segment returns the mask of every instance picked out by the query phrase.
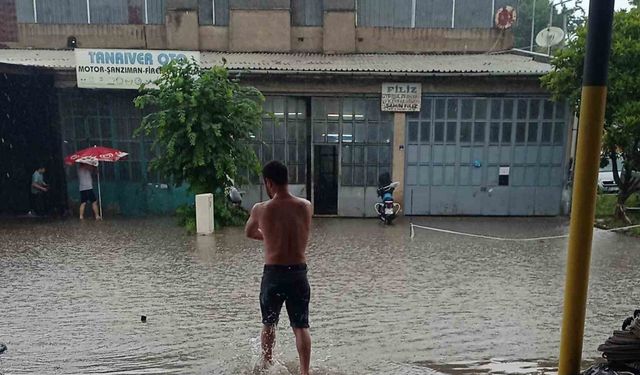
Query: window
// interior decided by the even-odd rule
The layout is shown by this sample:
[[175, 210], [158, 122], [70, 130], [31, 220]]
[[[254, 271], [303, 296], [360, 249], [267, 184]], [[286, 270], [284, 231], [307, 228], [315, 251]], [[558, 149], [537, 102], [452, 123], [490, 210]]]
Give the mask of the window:
[[543, 143], [547, 143], [551, 142], [551, 138], [552, 132], [553, 123], [549, 122], [544, 122], [542, 125], [542, 133], [541, 142]]
[[[102, 163], [101, 168], [101, 175], [104, 181], [148, 182], [162, 182], [160, 176], [156, 173], [151, 173], [148, 169], [148, 164], [158, 151], [152, 148], [152, 139], [141, 136], [135, 137], [134, 132], [140, 125], [143, 114], [132, 105], [133, 95], [127, 94], [116, 94], [104, 91], [86, 92], [81, 92], [74, 90], [61, 90], [59, 97], [59, 110], [62, 127], [62, 132], [66, 147], [65, 152], [71, 152], [95, 145], [100, 145], [119, 149], [129, 153], [128, 157], [116, 163]], [[76, 178], [76, 172], [71, 170], [68, 176], [71, 180]], [[108, 100], [104, 100], [104, 96], [108, 96]]]
[[562, 144], [564, 140], [564, 136], [565, 124], [562, 122], [556, 122], [554, 126], [554, 130], [553, 141], [554, 144]]
[[371, 27], [424, 28], [491, 28], [493, 24], [493, 19], [495, 12], [492, 8], [493, 0], [358, 0], [356, 4], [357, 8], [357, 18], [358, 26]]
[[131, 13], [130, 10], [128, 0], [89, 0], [89, 14], [91, 18], [90, 22], [94, 24], [118, 24], [139, 23], [143, 23], [143, 9], [144, 5], [143, 1], [133, 1], [131, 5]]
[[428, 122], [422, 122], [420, 126], [420, 141], [421, 143], [425, 143], [429, 142], [430, 138], [430, 123]]
[[473, 100], [471, 99], [465, 99], [461, 100], [461, 118], [465, 120], [468, 120], [473, 118]]
[[[393, 126], [392, 118], [387, 113], [381, 113], [379, 99], [351, 97], [334, 99], [314, 99], [312, 106], [314, 111], [313, 122], [314, 143], [318, 144], [327, 143], [341, 142], [341, 186], [377, 186], [378, 179], [380, 172], [391, 170]], [[407, 129], [409, 142], [418, 142], [421, 130], [418, 121], [408, 122]], [[334, 131], [339, 137], [335, 138], [331, 135]]]
[[199, 25], [229, 25], [229, 0], [199, 0]]
[[[58, 24], [161, 24], [165, 23], [166, 0], [34, 0], [16, 0], [16, 9], [18, 22], [29, 23]], [[199, 16], [201, 24], [228, 24], [229, 0], [206, 0], [199, 0]], [[213, 13], [215, 8], [215, 20]]]
[[297, 26], [321, 26], [323, 23], [323, 1], [313, 0], [291, 0], [291, 9], [292, 25]]
[[471, 142], [472, 127], [472, 123], [470, 122], [462, 122], [460, 128], [460, 142], [463, 143], [467, 143]]
[[35, 23], [34, 4], [33, 0], [16, 0], [15, 4], [16, 8], [16, 12], [17, 22], [22, 23]]
[[[263, 107], [267, 113], [263, 120], [262, 135], [256, 139], [254, 148], [259, 159], [263, 164], [272, 160], [279, 160], [286, 164], [289, 170], [289, 180], [291, 184], [305, 184], [307, 176], [307, 128], [306, 103], [304, 99], [287, 97], [267, 97]], [[320, 133], [313, 135], [321, 139], [326, 139], [326, 126], [318, 129]], [[260, 181], [253, 176], [252, 180], [256, 182]]]
[[87, 4], [87, 0], [66, 0], [62, 1], [40, 0], [36, 0], [34, 12], [35, 23], [56, 24], [87, 24], [89, 21], [88, 17]]
[[444, 122], [436, 122], [435, 125], [434, 138], [434, 142], [442, 143], [444, 140]]
[[412, 27], [412, 17], [414, 10], [412, 0], [359, 0], [357, 3], [357, 18], [359, 26], [398, 27]]
[[453, 27], [458, 28], [488, 28], [493, 27], [494, 20], [493, 22], [492, 0], [455, 0], [455, 16]]
[[455, 122], [448, 122], [447, 125], [446, 142], [449, 143], [454, 143], [456, 142], [457, 134], [457, 123]]
[[419, 127], [418, 129], [419, 123], [417, 122], [409, 122], [408, 127], [408, 137], [409, 143], [417, 143], [418, 141], [418, 133]]
[[527, 143], [532, 144], [534, 144], [538, 142], [538, 124], [536, 123], [529, 123], [528, 130]]
[[490, 132], [489, 141], [491, 144], [495, 144], [499, 143], [500, 137], [500, 123], [496, 122], [492, 122], [490, 125]]
[[485, 142], [485, 135], [486, 123], [484, 122], [477, 122], [475, 123], [474, 124], [474, 143], [481, 143], [481, 144]]
[[501, 112], [502, 100], [498, 99], [494, 99], [492, 100], [491, 101], [491, 119], [494, 120], [499, 120], [501, 116]]
[[146, 0], [146, 9], [145, 13], [146, 23], [151, 24], [162, 24], [165, 22], [164, 18], [166, 11], [166, 0]]
[[526, 99], [522, 99], [517, 101], [517, 119], [526, 119], [527, 117], [527, 101]]
[[517, 123], [516, 132], [516, 143], [523, 143], [525, 142], [526, 128], [526, 123], [522, 122], [518, 122], [520, 123]]
[[514, 100], [510, 99], [505, 99], [503, 102], [503, 112], [502, 110], [504, 120], [508, 120], [513, 119]]
[[480, 99], [475, 101], [475, 119], [486, 119], [487, 117], [487, 100], [483, 99]]

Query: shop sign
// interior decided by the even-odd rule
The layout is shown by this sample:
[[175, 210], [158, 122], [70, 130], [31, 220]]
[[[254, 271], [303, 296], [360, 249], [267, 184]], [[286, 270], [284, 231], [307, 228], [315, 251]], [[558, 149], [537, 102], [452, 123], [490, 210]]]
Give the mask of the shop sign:
[[148, 84], [160, 77], [160, 68], [174, 60], [191, 59], [200, 62], [200, 52], [188, 51], [152, 50], [106, 49], [75, 49], [75, 57], [78, 88], [134, 89], [138, 89], [142, 83]]
[[421, 104], [422, 88], [420, 83], [382, 83], [381, 110], [387, 112], [416, 112], [420, 111]]

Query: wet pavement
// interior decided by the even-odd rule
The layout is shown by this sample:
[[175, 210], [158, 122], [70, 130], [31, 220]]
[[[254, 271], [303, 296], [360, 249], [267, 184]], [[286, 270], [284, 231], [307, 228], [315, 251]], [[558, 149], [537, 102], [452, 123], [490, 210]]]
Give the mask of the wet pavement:
[[[251, 374], [258, 358], [260, 321], [258, 300], [262, 255], [259, 243], [244, 239], [240, 228], [225, 229], [212, 237], [188, 236], [169, 219], [146, 219], [80, 223], [73, 220], [58, 222], [25, 221], [0, 221], [0, 338], [9, 348], [0, 358], [0, 373], [6, 374]], [[416, 229], [415, 239], [409, 238], [409, 221], [398, 221], [394, 227], [383, 227], [374, 220], [316, 219], [309, 251], [310, 280], [312, 287], [311, 319], [313, 346], [312, 366], [317, 374], [412, 374], [551, 373], [557, 359], [567, 239], [532, 242], [499, 242]], [[588, 361], [600, 357], [596, 349], [640, 302], [640, 239], [599, 231], [595, 234], [584, 356]], [[419, 224], [486, 235], [520, 238], [563, 234], [568, 230], [565, 218], [421, 218], [414, 221]], [[283, 365], [273, 370], [273, 374], [295, 374], [297, 360], [293, 337], [286, 323], [278, 328], [277, 360]], [[140, 315], [147, 315], [147, 323], [140, 323]]]

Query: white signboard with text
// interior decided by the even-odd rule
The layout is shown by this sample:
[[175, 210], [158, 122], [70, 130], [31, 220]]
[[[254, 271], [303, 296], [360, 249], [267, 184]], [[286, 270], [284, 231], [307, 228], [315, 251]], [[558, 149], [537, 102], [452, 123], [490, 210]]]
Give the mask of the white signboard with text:
[[422, 88], [421, 83], [382, 83], [381, 110], [387, 112], [416, 112], [420, 111], [421, 104]]
[[188, 51], [109, 49], [75, 49], [75, 57], [78, 88], [134, 89], [138, 89], [142, 83], [147, 84], [160, 77], [160, 68], [173, 60], [190, 59], [200, 62], [200, 52]]

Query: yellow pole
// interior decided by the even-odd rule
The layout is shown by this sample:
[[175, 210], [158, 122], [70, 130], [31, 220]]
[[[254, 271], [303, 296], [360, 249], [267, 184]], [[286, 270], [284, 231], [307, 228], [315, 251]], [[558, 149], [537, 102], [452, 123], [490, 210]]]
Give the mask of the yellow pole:
[[606, 88], [608, 61], [610, 50], [614, 0], [592, 0], [590, 4], [587, 39], [579, 124], [573, 195], [567, 261], [567, 270], [564, 297], [564, 309], [558, 375], [576, 375], [580, 373], [591, 251], [595, 213], [596, 188], [606, 103]]

